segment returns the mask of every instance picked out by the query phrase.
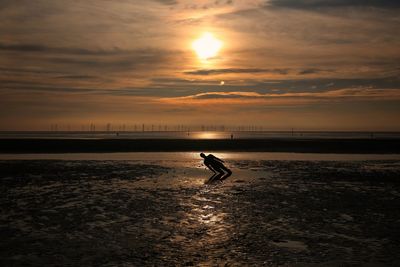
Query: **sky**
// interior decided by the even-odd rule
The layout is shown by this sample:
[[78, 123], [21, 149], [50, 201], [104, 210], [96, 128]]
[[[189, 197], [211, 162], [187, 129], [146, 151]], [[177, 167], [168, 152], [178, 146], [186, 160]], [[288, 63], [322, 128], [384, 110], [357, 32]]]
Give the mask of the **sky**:
[[[107, 123], [114, 125], [152, 124], [221, 125], [257, 125], [269, 130], [311, 130], [400, 131], [400, 2], [396, 0], [148, 0], [0, 0], [0, 130], [48, 130], [51, 124], [58, 124], [59, 129], [81, 129], [81, 125], [96, 124], [98, 130], [105, 128]], [[219, 53], [209, 59], [200, 59], [193, 49], [193, 43], [205, 33], [210, 33], [223, 44]]]

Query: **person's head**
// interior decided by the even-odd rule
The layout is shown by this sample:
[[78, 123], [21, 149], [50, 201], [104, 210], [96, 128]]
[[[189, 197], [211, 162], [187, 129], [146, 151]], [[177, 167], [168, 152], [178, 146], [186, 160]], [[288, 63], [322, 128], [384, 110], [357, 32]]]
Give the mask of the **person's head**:
[[200, 155], [203, 159], [204, 158], [207, 156], [203, 153], [200, 153]]

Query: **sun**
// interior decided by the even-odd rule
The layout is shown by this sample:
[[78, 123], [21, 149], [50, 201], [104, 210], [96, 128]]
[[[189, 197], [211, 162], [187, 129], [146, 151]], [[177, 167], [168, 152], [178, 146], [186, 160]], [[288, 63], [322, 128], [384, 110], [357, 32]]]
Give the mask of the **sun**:
[[223, 44], [222, 42], [214, 37], [212, 33], [206, 32], [199, 39], [195, 40], [192, 44], [192, 46], [197, 55], [201, 60], [205, 60], [216, 57], [221, 48]]

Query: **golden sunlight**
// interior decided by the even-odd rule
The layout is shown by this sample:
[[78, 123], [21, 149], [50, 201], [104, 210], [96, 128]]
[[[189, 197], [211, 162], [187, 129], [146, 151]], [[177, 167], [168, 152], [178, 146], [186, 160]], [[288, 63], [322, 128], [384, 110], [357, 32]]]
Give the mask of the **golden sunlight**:
[[193, 42], [192, 46], [200, 60], [206, 60], [211, 58], [216, 57], [223, 44], [222, 42], [214, 37], [212, 33], [206, 32], [198, 39]]

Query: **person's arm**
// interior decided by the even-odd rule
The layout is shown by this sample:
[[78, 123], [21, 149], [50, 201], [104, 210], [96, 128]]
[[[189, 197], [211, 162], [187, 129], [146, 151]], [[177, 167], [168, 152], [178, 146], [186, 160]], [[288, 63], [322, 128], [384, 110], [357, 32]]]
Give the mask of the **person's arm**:
[[218, 161], [222, 163], [223, 163], [225, 162], [221, 159], [213, 155], [213, 158]]

